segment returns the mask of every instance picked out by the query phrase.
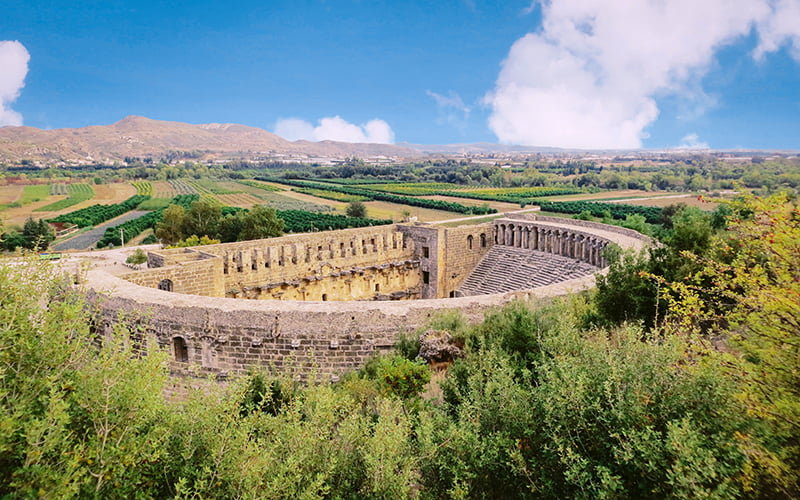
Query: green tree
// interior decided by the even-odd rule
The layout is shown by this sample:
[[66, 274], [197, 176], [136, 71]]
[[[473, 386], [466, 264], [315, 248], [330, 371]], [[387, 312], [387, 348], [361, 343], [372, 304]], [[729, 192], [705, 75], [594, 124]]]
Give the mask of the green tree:
[[187, 215], [184, 230], [186, 236], [193, 235], [214, 237], [217, 233], [219, 223], [222, 217], [221, 205], [212, 200], [202, 198], [192, 203]]
[[238, 241], [243, 228], [243, 212], [239, 212], [234, 214], [227, 214], [221, 218], [218, 230], [219, 239], [223, 242], [231, 242]]
[[672, 303], [670, 320], [684, 328], [722, 339], [736, 355], [727, 360], [730, 376], [742, 382], [742, 398], [751, 412], [769, 424], [773, 438], [778, 446], [757, 455], [761, 459], [755, 472], [771, 478], [772, 495], [790, 497], [800, 491], [800, 207], [796, 201], [789, 201], [785, 195], [775, 195], [768, 198], [748, 196], [732, 204], [727, 233], [714, 239], [712, 258], [696, 259], [699, 270], [686, 280], [672, 284], [672, 293], [679, 298]]
[[267, 238], [283, 235], [284, 221], [278, 217], [276, 209], [262, 205], [257, 205], [252, 208], [241, 216], [241, 230], [237, 240], [249, 240]]
[[608, 273], [597, 275], [595, 292], [593, 301], [596, 309], [597, 318], [588, 317], [591, 323], [596, 319], [599, 323], [607, 326], [627, 321], [643, 321], [649, 328], [655, 324], [657, 314], [659, 281], [651, 276], [653, 269], [652, 254], [646, 251], [637, 253], [621, 251], [617, 246], [610, 246], [606, 251], [606, 257], [609, 263]]
[[166, 245], [171, 245], [179, 241], [185, 237], [185, 228], [187, 225], [187, 214], [185, 209], [179, 205], [170, 205], [164, 211], [161, 221], [156, 225], [155, 232], [156, 237]]
[[29, 249], [46, 250], [55, 237], [54, 232], [44, 220], [35, 221], [32, 217], [29, 217], [24, 224], [22, 234], [26, 242], [25, 247]]
[[367, 217], [367, 211], [366, 207], [363, 202], [354, 200], [349, 203], [346, 209], [346, 214], [348, 217], [365, 218]]
[[[716, 355], [707, 356], [708, 361], [686, 362], [691, 345], [682, 335], [650, 336], [636, 325], [608, 330], [580, 331], [575, 313], [586, 306], [577, 299], [538, 310], [525, 310], [525, 305], [513, 305], [494, 314], [472, 332], [466, 356], [452, 367], [442, 387], [446, 396], [445, 412], [426, 415], [417, 429], [421, 455], [431, 457], [421, 463], [425, 494], [435, 497], [483, 498], [729, 498], [743, 495], [746, 489], [759, 487], [748, 478], [748, 444], [739, 439], [758, 427], [735, 397], [736, 384], [723, 373]], [[521, 347], [526, 351], [527, 362], [518, 354]], [[501, 333], [508, 328], [517, 332], [509, 336]]]

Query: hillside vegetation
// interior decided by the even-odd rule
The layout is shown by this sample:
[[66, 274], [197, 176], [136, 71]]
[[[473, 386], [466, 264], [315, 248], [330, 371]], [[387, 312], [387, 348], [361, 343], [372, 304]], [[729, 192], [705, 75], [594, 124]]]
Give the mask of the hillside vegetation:
[[147, 356], [138, 355], [146, 341], [135, 323], [118, 322], [116, 333], [99, 345], [92, 328], [94, 317], [82, 294], [41, 261], [0, 267], [0, 498], [797, 498], [800, 466], [800, 327], [800, 206], [782, 196], [766, 198], [745, 198], [731, 205], [722, 221], [694, 210], [673, 215], [666, 246], [643, 256], [617, 256], [612, 272], [596, 292], [544, 304], [514, 303], [470, 327], [455, 313], [435, 318], [430, 328], [449, 332], [457, 359], [444, 374], [432, 374], [420, 358], [417, 335], [401, 339], [395, 351], [336, 383], [321, 381], [299, 386], [289, 375], [257, 371], [224, 387], [213, 384], [177, 400], [163, 397], [169, 386], [167, 354], [151, 347]]

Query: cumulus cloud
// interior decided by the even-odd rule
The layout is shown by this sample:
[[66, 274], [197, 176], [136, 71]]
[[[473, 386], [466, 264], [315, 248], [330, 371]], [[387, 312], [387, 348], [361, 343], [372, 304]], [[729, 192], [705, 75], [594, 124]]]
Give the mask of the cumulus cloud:
[[0, 41], [0, 126], [12, 125], [17, 126], [22, 125], [23, 121], [22, 115], [10, 109], [9, 105], [17, 99], [24, 83], [28, 70], [29, 53], [19, 41]]
[[434, 99], [437, 105], [439, 112], [439, 122], [446, 123], [461, 128], [465, 127], [471, 111], [471, 108], [465, 104], [459, 94], [451, 90], [447, 95], [439, 94], [426, 89], [426, 94]]
[[373, 119], [362, 125], [357, 125], [350, 123], [338, 116], [321, 118], [315, 126], [304, 120], [295, 118], [279, 119], [275, 126], [275, 134], [290, 141], [299, 140], [321, 141], [326, 140], [355, 143], [394, 143], [394, 133], [388, 123], [379, 119]]
[[691, 149], [695, 150], [710, 149], [710, 145], [706, 142], [700, 141], [698, 134], [694, 133], [690, 133], [683, 137], [679, 146], [678, 145], [678, 149]]
[[800, 59], [800, 5], [797, 0], [537, 0], [530, 6], [542, 8], [542, 27], [538, 32], [527, 34], [512, 45], [493, 89], [483, 100], [493, 110], [488, 123], [501, 142], [573, 148], [638, 148], [647, 136], [646, 129], [660, 115], [656, 98], [667, 95], [676, 95], [700, 111], [714, 101], [704, 93], [700, 82], [713, 63], [715, 52], [756, 30], [759, 42], [753, 56], [760, 57], [785, 45], [792, 47], [796, 58]]

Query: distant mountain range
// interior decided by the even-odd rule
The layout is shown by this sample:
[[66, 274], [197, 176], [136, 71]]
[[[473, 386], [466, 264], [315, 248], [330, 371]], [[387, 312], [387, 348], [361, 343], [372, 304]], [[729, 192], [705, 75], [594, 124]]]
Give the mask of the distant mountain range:
[[367, 157], [414, 157], [422, 154], [412, 147], [389, 144], [348, 143], [331, 141], [312, 142], [308, 141], [288, 141], [263, 129], [235, 124], [212, 124], [194, 125], [185, 123], [154, 120], [138, 116], [129, 116], [111, 125], [47, 130], [30, 127], [0, 127], [0, 161], [15, 162], [22, 160], [53, 162], [104, 162], [133, 157], [143, 158], [188, 157], [199, 159], [289, 157], [305, 158], [322, 157], [342, 158], [350, 156]]
[[[479, 156], [540, 154], [558, 157], [567, 156], [584, 157], [593, 153], [607, 156], [623, 154], [638, 157], [708, 154], [708, 150], [667, 149], [663, 150], [593, 151], [483, 143], [438, 145], [350, 143], [330, 141], [288, 141], [263, 129], [235, 124], [209, 124], [195, 125], [178, 122], [160, 121], [138, 116], [129, 116], [111, 125], [68, 129], [43, 130], [31, 127], [0, 127], [0, 162], [16, 163], [27, 160], [42, 164], [65, 163], [111, 163], [129, 158], [216, 160], [242, 159], [251, 160], [294, 160], [302, 162], [341, 159], [353, 156], [370, 160], [383, 157], [407, 159], [430, 155], [447, 156], [468, 154]], [[745, 157], [751, 154], [764, 155], [768, 151], [738, 150], [726, 153]], [[797, 151], [773, 151], [773, 153], [797, 155]]]

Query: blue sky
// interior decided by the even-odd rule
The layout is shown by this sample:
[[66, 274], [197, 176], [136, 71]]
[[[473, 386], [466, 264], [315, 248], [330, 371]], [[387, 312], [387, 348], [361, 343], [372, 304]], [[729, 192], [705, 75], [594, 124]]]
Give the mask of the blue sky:
[[[265, 128], [291, 138], [389, 141], [434, 144], [484, 141], [571, 147], [648, 147], [696, 146], [800, 149], [800, 0], [705, 0], [699, 9], [694, 0], [671, 0], [666, 8], [657, 0], [637, 0], [637, 9], [627, 0], [549, 0], [545, 2], [461, 0], [432, 2], [364, 0], [236, 1], [25, 1], [3, 6], [0, 39], [20, 43], [0, 45], [0, 124], [19, 123], [44, 129], [109, 124], [131, 114], [190, 123], [232, 122]], [[23, 88], [18, 85], [24, 58], [20, 44], [28, 57]]]

